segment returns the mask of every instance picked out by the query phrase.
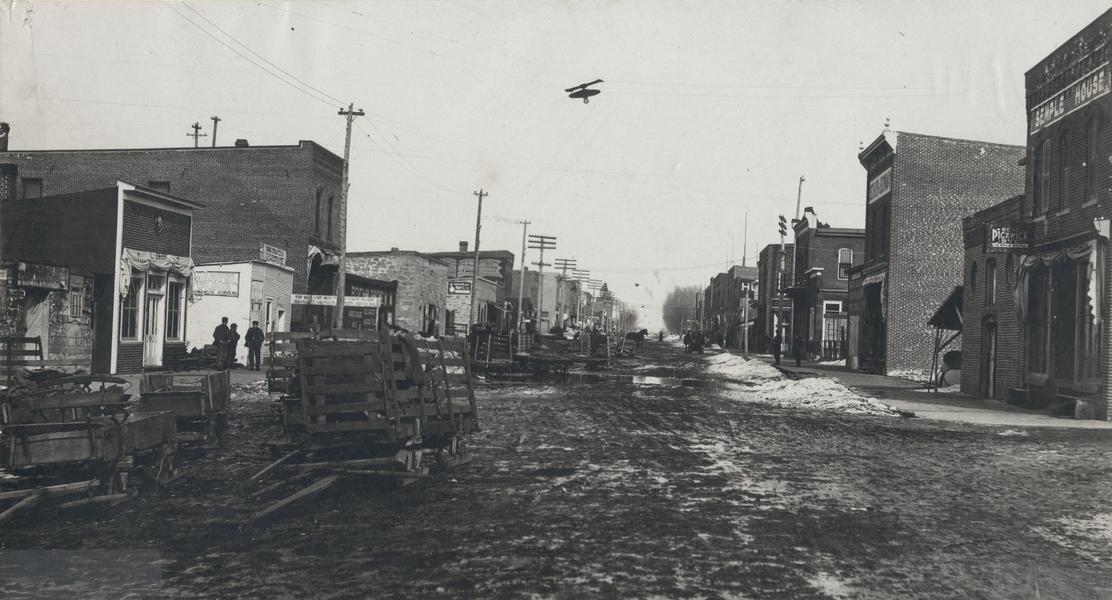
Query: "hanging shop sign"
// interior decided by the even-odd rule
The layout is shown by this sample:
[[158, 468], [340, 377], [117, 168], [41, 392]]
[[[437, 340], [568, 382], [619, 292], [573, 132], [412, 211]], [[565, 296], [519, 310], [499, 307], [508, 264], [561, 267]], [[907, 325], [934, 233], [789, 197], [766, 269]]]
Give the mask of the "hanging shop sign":
[[193, 271], [193, 289], [195, 295], [210, 296], [239, 297], [239, 272], [231, 271]]
[[1031, 109], [1029, 117], [1029, 133], [1033, 134], [1088, 104], [1095, 99], [1109, 93], [1112, 82], [1109, 73], [1109, 63], [1105, 63], [1079, 78], [1057, 93]]
[[282, 266], [286, 265], [287, 254], [285, 250], [261, 242], [259, 250], [259, 260], [271, 264]]
[[68, 268], [56, 266], [21, 262], [17, 264], [16, 281], [18, 286], [56, 290], [66, 290], [69, 276]]
[[989, 240], [988, 249], [991, 251], [998, 251], [1019, 248], [1027, 248], [1031, 243], [1030, 229], [1025, 227], [1005, 226], [989, 226]]
[[[336, 295], [296, 294], [291, 295], [291, 304], [296, 305], [331, 306], [335, 306], [337, 302]], [[374, 296], [345, 296], [344, 300], [345, 304], [345, 309], [348, 307], [377, 307], [381, 305], [381, 298]]]
[[448, 281], [448, 293], [455, 295], [466, 295], [471, 293], [471, 281], [461, 280], [459, 281]]

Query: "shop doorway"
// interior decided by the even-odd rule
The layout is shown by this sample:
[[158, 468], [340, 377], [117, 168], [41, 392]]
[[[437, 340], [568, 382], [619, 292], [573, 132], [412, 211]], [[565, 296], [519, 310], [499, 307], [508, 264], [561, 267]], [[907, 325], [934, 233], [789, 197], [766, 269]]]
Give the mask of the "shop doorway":
[[148, 275], [143, 315], [143, 368], [154, 368], [161, 367], [163, 362], [164, 328], [164, 295], [165, 277], [161, 275]]
[[42, 357], [49, 358], [49, 348], [50, 306], [48, 290], [33, 288], [26, 288], [25, 304], [26, 308], [25, 317], [26, 337], [39, 337], [41, 341]]

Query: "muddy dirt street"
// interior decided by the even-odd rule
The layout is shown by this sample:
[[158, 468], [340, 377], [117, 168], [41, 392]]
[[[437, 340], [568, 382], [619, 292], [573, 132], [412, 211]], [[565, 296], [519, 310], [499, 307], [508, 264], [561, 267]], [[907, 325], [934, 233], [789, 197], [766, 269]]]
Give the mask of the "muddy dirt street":
[[[159, 496], [142, 498], [120, 507], [44, 515], [11, 523], [0, 532], [0, 579], [6, 599], [41, 595], [43, 580], [15, 558], [46, 550], [73, 579], [53, 581], [50, 595], [117, 596], [128, 564], [154, 563], [158, 581], [135, 581], [136, 597], [454, 597], [991, 598], [1112, 598], [1112, 436], [1105, 432], [1001, 428], [775, 407], [745, 399], [745, 391], [604, 382], [584, 386], [514, 382], [479, 386], [483, 432], [471, 437], [472, 464], [394, 492], [341, 487], [251, 530], [239, 526], [255, 507], [240, 496], [235, 486], [267, 463], [265, 442], [277, 432], [266, 395], [239, 391], [229, 446], [192, 461], [185, 476]], [[617, 371], [666, 377], [699, 375], [701, 360], [669, 346], [647, 342], [643, 360], [622, 362]]]

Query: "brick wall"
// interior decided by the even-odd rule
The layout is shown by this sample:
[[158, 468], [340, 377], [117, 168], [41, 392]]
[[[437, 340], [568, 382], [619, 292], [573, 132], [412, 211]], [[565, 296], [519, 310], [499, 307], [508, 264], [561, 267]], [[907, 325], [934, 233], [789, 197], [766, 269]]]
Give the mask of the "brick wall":
[[886, 352], [886, 370], [929, 370], [933, 348], [933, 330], [926, 323], [955, 286], [961, 283], [964, 258], [960, 223], [963, 217], [1023, 191], [1023, 174], [1019, 162], [1025, 150], [1021, 147], [902, 133], [898, 133], [891, 205], [891, 250], [888, 265], [888, 303]]
[[[241, 148], [39, 151], [12, 151], [0, 154], [0, 163], [18, 164], [20, 177], [42, 178], [44, 196], [113, 186], [118, 179], [143, 186], [153, 181], [170, 183], [169, 193], [206, 205], [193, 216], [193, 259], [198, 262], [229, 262], [257, 258], [259, 243], [266, 243], [288, 251], [288, 265], [294, 268], [294, 292], [306, 293], [306, 260], [308, 244], [337, 247], [339, 231], [338, 206], [342, 159], [312, 142], [302, 142], [296, 146], [265, 146]], [[322, 198], [321, 211], [327, 211], [327, 196], [334, 195], [333, 240], [321, 239], [315, 232], [318, 187]], [[323, 230], [328, 215], [321, 216]]]
[[439, 314], [439, 329], [442, 334], [447, 304], [448, 265], [420, 253], [409, 251], [392, 251], [388, 252], [360, 252], [347, 254], [347, 272], [369, 278], [398, 282], [395, 318], [396, 325], [414, 332], [420, 331], [422, 324], [422, 310], [425, 305], [432, 304], [436, 306]]
[[[1022, 251], [1000, 252], [986, 252], [986, 228], [991, 225], [1006, 226], [1021, 222], [1022, 196], [1018, 196], [963, 219], [964, 257], [963, 286], [963, 328], [960, 346], [962, 357], [961, 389], [963, 393], [979, 397], [984, 395], [987, 356], [983, 342], [987, 323], [996, 323], [996, 355], [994, 400], [1007, 401], [1009, 389], [1023, 386], [1023, 326], [1018, 320], [1015, 302], [1015, 262]], [[985, 301], [988, 293], [986, 262], [990, 259], [996, 260], [995, 302], [990, 305]], [[976, 281], [972, 278], [976, 270]]]

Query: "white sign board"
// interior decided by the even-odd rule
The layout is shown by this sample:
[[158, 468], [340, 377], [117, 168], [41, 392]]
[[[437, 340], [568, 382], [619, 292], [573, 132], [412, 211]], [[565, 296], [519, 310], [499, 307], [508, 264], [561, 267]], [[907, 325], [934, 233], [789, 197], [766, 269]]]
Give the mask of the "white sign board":
[[194, 294], [204, 296], [216, 296], [239, 297], [239, 272], [230, 271], [205, 271], [195, 270], [193, 274], [193, 286]]
[[888, 168], [876, 177], [869, 181], [867, 195], [867, 203], [871, 203], [887, 194], [891, 191], [891, 168]]
[[[291, 304], [298, 305], [335, 306], [337, 299], [335, 295], [291, 294]], [[344, 302], [346, 307], [378, 307], [381, 303], [381, 297], [357, 296], [345, 296]]]
[[259, 250], [259, 259], [268, 263], [280, 266], [285, 266], [286, 262], [287, 254], [284, 249], [278, 248], [261, 242]]
[[455, 295], [467, 295], [471, 293], [471, 281], [448, 281], [448, 293]]

